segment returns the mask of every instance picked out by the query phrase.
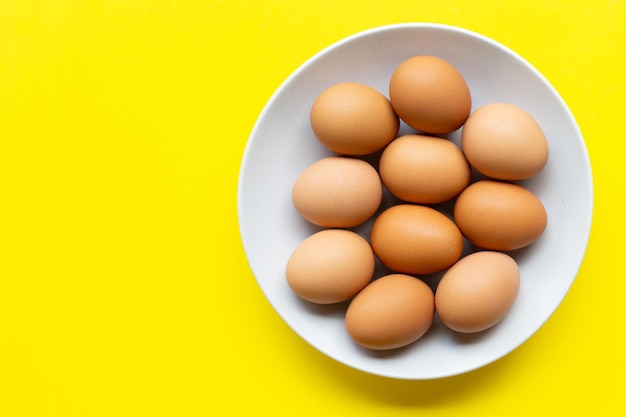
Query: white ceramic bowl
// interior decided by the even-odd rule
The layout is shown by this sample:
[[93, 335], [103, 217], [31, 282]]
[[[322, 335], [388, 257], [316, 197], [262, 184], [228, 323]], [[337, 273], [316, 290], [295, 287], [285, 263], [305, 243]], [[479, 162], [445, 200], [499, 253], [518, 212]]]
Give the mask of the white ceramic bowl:
[[[459, 28], [437, 24], [409, 23], [380, 27], [353, 35], [325, 49], [307, 61], [282, 84], [264, 108], [250, 136], [241, 165], [238, 195], [238, 211], [241, 236], [248, 260], [259, 285], [273, 307], [295, 332], [320, 351], [349, 366], [373, 374], [402, 379], [429, 379], [449, 376], [473, 370], [497, 360], [513, 350], [535, 333], [558, 307], [575, 279], [586, 249], [592, 217], [593, 197], [591, 169], [583, 138], [569, 109], [549, 82], [527, 62], [513, 51], [484, 36]], [[318, 229], [302, 219], [291, 204], [291, 188], [299, 173], [313, 162], [330, 154], [316, 139], [310, 127], [309, 115], [312, 102], [326, 88], [343, 80], [365, 83], [387, 95], [390, 76], [397, 65], [409, 57], [423, 54], [436, 55], [450, 62], [463, 74], [471, 90], [473, 110], [488, 102], [501, 101], [513, 103], [527, 110], [540, 123], [549, 143], [550, 158], [546, 167], [539, 175], [522, 183], [538, 196], [547, 210], [549, 223], [544, 235], [530, 247], [512, 253], [520, 265], [522, 283], [516, 303], [504, 320], [490, 330], [474, 335], [458, 335], [447, 329], [436, 319], [428, 333], [412, 345], [395, 351], [377, 352], [358, 347], [347, 335], [344, 325], [345, 303], [333, 306], [317, 306], [298, 299], [287, 285], [284, 270], [289, 256], [299, 243]], [[369, 223], [356, 230], [367, 238]], [[458, 130], [449, 137], [458, 144], [461, 136]], [[400, 134], [411, 130], [403, 123]]]

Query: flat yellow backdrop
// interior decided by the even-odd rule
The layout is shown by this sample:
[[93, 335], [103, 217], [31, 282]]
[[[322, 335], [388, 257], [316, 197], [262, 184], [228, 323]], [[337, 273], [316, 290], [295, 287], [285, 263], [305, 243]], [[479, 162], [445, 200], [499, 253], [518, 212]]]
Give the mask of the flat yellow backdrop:
[[[369, 1], [33, 0], [1, 0], [0, 5], [0, 416], [214, 416], [243, 415], [308, 416], [388, 416], [421, 415], [456, 416], [565, 415], [575, 411], [603, 417], [625, 411], [626, 329], [624, 260], [626, 224], [623, 215], [626, 145], [626, 2], [617, 0], [535, 1]], [[489, 366], [461, 376], [431, 381], [399, 381], [372, 376], [343, 366], [310, 347], [281, 320], [263, 296], [246, 261], [239, 234], [236, 207], [239, 166], [250, 131], [267, 100], [286, 77], [313, 54], [348, 35], [377, 26], [410, 21], [446, 23], [482, 33], [517, 51], [547, 77], [571, 108], [584, 134], [593, 168], [595, 195], [594, 219], [588, 250], [577, 279], [560, 308], [539, 332], [511, 354]]]

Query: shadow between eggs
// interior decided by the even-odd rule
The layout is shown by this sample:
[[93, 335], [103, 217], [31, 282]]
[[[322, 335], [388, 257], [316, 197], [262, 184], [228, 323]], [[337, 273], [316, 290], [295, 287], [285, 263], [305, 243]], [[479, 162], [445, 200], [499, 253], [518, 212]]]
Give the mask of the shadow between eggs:
[[343, 317], [348, 306], [351, 300], [344, 301], [344, 302], [329, 304], [318, 304], [307, 301], [301, 298], [294, 295], [293, 297], [296, 302], [301, 306], [301, 308], [309, 312], [309, 313], [324, 317], [339, 316]]

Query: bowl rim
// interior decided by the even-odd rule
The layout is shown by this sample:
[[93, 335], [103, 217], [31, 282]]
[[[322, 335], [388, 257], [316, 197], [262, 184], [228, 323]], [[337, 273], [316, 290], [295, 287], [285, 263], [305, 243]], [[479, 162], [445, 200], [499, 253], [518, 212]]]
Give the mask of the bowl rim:
[[[257, 284], [274, 310], [281, 318], [297, 335], [323, 354], [341, 364], [365, 373], [394, 379], [409, 380], [430, 380], [451, 377], [473, 371], [495, 362], [509, 354], [530, 339], [550, 318], [559, 307], [576, 279], [587, 251], [593, 219], [594, 197], [593, 174], [588, 151], [581, 129], [570, 109], [556, 89], [543, 74], [518, 53], [501, 43], [478, 32], [461, 27], [448, 24], [431, 22], [406, 22], [382, 25], [359, 31], [330, 44], [312, 55], [287, 76], [269, 98], [256, 120], [248, 138], [242, 157], [237, 185], [237, 206], [238, 226], [245, 255]], [[271, 110], [274, 104], [293, 80], [321, 57], [336, 49], [363, 37], [374, 36], [379, 33], [407, 29], [433, 29], [451, 32], [476, 39], [514, 57], [518, 63], [523, 65], [549, 89], [565, 112], [577, 134], [576, 143], [581, 149], [585, 165], [587, 192], [590, 198], [587, 202], [587, 214], [584, 227], [584, 243], [576, 265], [576, 272], [570, 281], [563, 296], [548, 313], [546, 317], [535, 325], [522, 339], [521, 343], [501, 351], [498, 355], [492, 356], [489, 360], [458, 368], [451, 372], [442, 372], [425, 376], [398, 375], [391, 372], [375, 371], [356, 366], [337, 357], [316, 341], [299, 332], [290, 317], [286, 316], [275, 307], [255, 274], [248, 255], [248, 231], [243, 228], [243, 184], [246, 167], [251, 156], [254, 139], [257, 135], [263, 121]]]

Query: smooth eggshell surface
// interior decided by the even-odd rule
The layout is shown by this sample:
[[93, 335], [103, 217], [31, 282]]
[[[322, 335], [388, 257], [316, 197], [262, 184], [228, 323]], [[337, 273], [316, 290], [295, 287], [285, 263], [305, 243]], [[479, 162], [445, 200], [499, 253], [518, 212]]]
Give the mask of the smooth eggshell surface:
[[506, 315], [513, 305], [518, 295], [520, 284], [520, 272], [517, 264], [512, 257], [502, 252], [484, 251], [473, 253], [464, 257], [447, 270], [438, 284], [435, 295], [436, 311], [442, 322], [450, 329], [463, 333], [473, 333], [485, 330], [500, 322]]
[[469, 88], [461, 73], [447, 61], [437, 57], [425, 55], [410, 58], [401, 63], [392, 74], [389, 85], [389, 95], [392, 106], [401, 119], [413, 128], [426, 133], [439, 134], [451, 133], [461, 127], [468, 117], [471, 110], [471, 96]]
[[463, 236], [452, 220], [442, 213], [431, 207], [414, 204], [400, 204], [391, 207], [382, 212], [373, 223], [370, 235], [370, 242], [376, 255], [383, 264], [395, 272], [410, 274], [428, 274], [440, 271], [448, 267], [460, 258], [463, 250]]
[[373, 252], [368, 242], [361, 236], [354, 232], [342, 229], [326, 229], [309, 236], [296, 248], [290, 257], [286, 266], [286, 276], [288, 284], [297, 295], [308, 301], [320, 304], [329, 304], [341, 302], [347, 300], [355, 295], [369, 283], [373, 276], [375, 265], [375, 260]]
[[346, 312], [345, 321], [346, 329], [351, 338], [358, 344], [369, 349], [380, 350], [388, 350], [406, 346], [416, 341], [424, 335], [431, 326], [434, 316], [434, 295], [429, 286], [418, 278], [402, 274], [390, 274], [382, 277], [372, 282], [352, 300]]
[[392, 194], [401, 199], [408, 202], [426, 204], [432, 204], [444, 202], [456, 196], [469, 184], [471, 177], [471, 168], [460, 148], [448, 139], [416, 134], [407, 134], [396, 139], [388, 145], [382, 153], [379, 164], [379, 171], [382, 181]]
[[383, 194], [382, 183], [378, 173], [369, 163], [356, 158], [340, 156], [330, 156], [317, 161], [305, 169], [296, 180], [292, 189], [292, 198], [294, 206], [301, 216], [310, 222], [316, 225], [329, 228], [350, 228], [363, 223], [374, 215], [381, 203]]
[[390, 142], [397, 134], [399, 127], [399, 119], [393, 109], [389, 100], [381, 93], [373, 88], [366, 85], [354, 82], [345, 82], [331, 86], [320, 94], [315, 101], [312, 107], [310, 116], [312, 129], [320, 142], [331, 151], [341, 154], [352, 155], [364, 155], [378, 151]]
[[496, 179], [507, 180], [521, 180], [529, 178], [539, 173], [547, 163], [549, 153], [547, 140], [541, 128], [531, 115], [521, 108], [510, 103], [491, 103], [481, 107], [471, 114], [463, 127], [462, 134], [462, 144], [463, 150], [469, 162], [476, 170], [485, 175]]
[[465, 237], [473, 244], [483, 249], [506, 251], [519, 249], [529, 245], [539, 239], [547, 226], [547, 213], [541, 201], [530, 191], [522, 186], [513, 183], [490, 180], [481, 180], [468, 186], [458, 197], [454, 206], [454, 218], [457, 225]]

